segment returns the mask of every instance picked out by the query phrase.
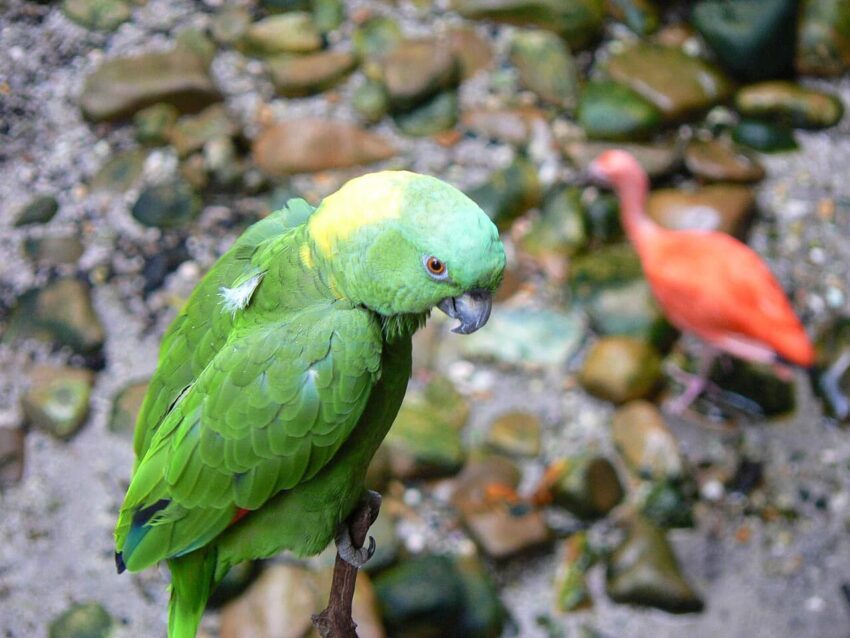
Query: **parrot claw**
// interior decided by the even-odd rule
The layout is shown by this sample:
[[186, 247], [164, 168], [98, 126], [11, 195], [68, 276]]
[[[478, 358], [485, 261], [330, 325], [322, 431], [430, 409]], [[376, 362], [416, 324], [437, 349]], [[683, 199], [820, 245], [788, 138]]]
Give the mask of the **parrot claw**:
[[339, 556], [345, 561], [354, 567], [360, 569], [369, 561], [376, 551], [376, 540], [370, 535], [368, 547], [355, 548], [352, 542], [350, 532], [347, 524], [343, 522], [335, 539]]

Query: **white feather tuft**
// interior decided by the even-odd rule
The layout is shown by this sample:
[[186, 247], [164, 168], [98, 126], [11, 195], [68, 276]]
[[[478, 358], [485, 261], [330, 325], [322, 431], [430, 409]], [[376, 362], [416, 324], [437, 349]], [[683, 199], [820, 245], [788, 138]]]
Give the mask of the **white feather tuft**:
[[244, 282], [231, 288], [223, 287], [220, 288], [220, 295], [222, 299], [222, 304], [225, 311], [230, 313], [234, 317], [236, 312], [245, 308], [249, 303], [253, 294], [262, 278], [262, 274], [257, 274]]

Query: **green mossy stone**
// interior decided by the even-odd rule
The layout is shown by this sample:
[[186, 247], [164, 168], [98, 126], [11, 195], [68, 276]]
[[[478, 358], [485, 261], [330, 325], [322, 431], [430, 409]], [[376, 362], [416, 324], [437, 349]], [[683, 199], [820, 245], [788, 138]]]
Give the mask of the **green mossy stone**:
[[90, 186], [92, 191], [98, 192], [123, 193], [135, 184], [142, 174], [147, 156], [147, 151], [142, 149], [132, 149], [118, 154], [107, 160], [93, 177]]
[[515, 219], [528, 210], [538, 205], [542, 197], [542, 191], [536, 169], [529, 161], [523, 158], [518, 158], [505, 169], [496, 171], [484, 184], [467, 192], [468, 196], [480, 206], [501, 231], [507, 229]]
[[577, 118], [589, 138], [594, 139], [635, 141], [648, 139], [659, 130], [662, 124], [662, 115], [656, 106], [631, 89], [618, 83], [605, 81], [592, 81], [585, 85], [578, 105]]
[[459, 623], [460, 635], [470, 638], [497, 638], [503, 634], [508, 614], [499, 596], [497, 586], [481, 561], [472, 555], [455, 559], [454, 564], [463, 592], [463, 609]]
[[177, 121], [180, 112], [173, 104], [158, 103], [139, 111], [134, 115], [133, 120], [136, 130], [136, 138], [140, 143], [152, 145], [162, 145], [168, 141], [168, 134]]
[[850, 4], [845, 0], [803, 0], [798, 27], [795, 66], [799, 73], [826, 76], [840, 75], [850, 69]]
[[451, 560], [446, 556], [424, 555], [401, 563], [376, 576], [373, 582], [384, 622], [390, 635], [413, 636], [420, 638], [437, 638], [441, 636], [461, 635], [457, 630], [463, 615], [464, 586]]
[[85, 421], [89, 408], [89, 399], [93, 382], [93, 374], [90, 370], [70, 368], [58, 368], [44, 365], [34, 368], [30, 374], [30, 387], [22, 399], [22, 408], [27, 422], [40, 429], [59, 438], [67, 438], [75, 434]]
[[92, 305], [88, 286], [80, 280], [68, 278], [55, 281], [41, 289], [33, 289], [21, 295], [11, 313], [4, 340], [9, 341], [20, 339], [34, 338], [70, 348], [75, 352], [84, 356], [95, 355], [101, 350], [105, 336], [103, 327]]
[[317, 28], [320, 32], [325, 33], [335, 30], [342, 25], [345, 19], [346, 10], [344, 0], [313, 0], [311, 4], [314, 22]]
[[123, 0], [65, 0], [62, 4], [62, 11], [70, 19], [76, 23], [88, 29], [109, 32], [114, 30], [121, 24], [129, 19], [131, 15], [131, 9], [129, 4]]
[[382, 119], [389, 112], [389, 98], [386, 89], [382, 83], [370, 80], [368, 80], [355, 89], [352, 98], [352, 106], [365, 123], [371, 124], [376, 123]]
[[732, 131], [732, 139], [739, 144], [764, 153], [777, 153], [794, 151], [799, 148], [791, 129], [784, 125], [778, 123], [752, 119], [742, 119]]
[[554, 582], [556, 605], [560, 612], [571, 612], [590, 608], [592, 604], [591, 592], [587, 582], [586, 574], [596, 561], [596, 557], [590, 547], [586, 532], [580, 531], [570, 536], [564, 543], [565, 547], [564, 558], [557, 569]]
[[831, 127], [840, 121], [844, 113], [844, 108], [840, 98], [836, 95], [803, 87], [793, 82], [783, 81], [771, 81], [748, 86], [739, 90], [735, 98], [735, 108], [747, 117], [766, 119], [774, 119], [788, 123], [794, 127], [815, 129]]
[[293, 11], [264, 18], [250, 25], [240, 43], [247, 53], [263, 56], [284, 53], [308, 53], [319, 50], [322, 45], [322, 39], [311, 14], [303, 11]]
[[662, 113], [666, 122], [677, 122], [691, 117], [727, 100], [732, 94], [733, 86], [720, 69], [702, 60], [690, 56], [680, 49], [645, 43], [639, 43], [611, 56], [604, 68], [611, 80], [627, 86], [655, 105]]
[[692, 24], [708, 43], [722, 65], [736, 76], [750, 81], [788, 76], [792, 72], [798, 4], [798, 0], [703, 0], [696, 4], [691, 15]]
[[146, 226], [167, 229], [183, 226], [190, 222], [199, 214], [201, 207], [201, 201], [192, 188], [187, 182], [180, 180], [146, 187], [139, 195], [132, 208], [132, 215], [140, 223]]
[[391, 52], [403, 39], [403, 33], [397, 22], [391, 18], [383, 16], [373, 16], [358, 26], [355, 30], [353, 36], [354, 51], [360, 58], [365, 60], [378, 58]]
[[14, 226], [19, 227], [32, 224], [46, 224], [55, 216], [58, 211], [59, 207], [58, 201], [51, 195], [42, 195], [36, 197], [23, 206], [16, 216]]
[[594, 520], [605, 516], [622, 500], [625, 494], [623, 487], [615, 468], [608, 459], [598, 456], [579, 456], [563, 460], [558, 464], [559, 470], [557, 479], [551, 487], [551, 491], [554, 502], [582, 520]]
[[635, 33], [640, 36], [646, 36], [655, 32], [661, 24], [661, 16], [659, 8], [655, 0], [607, 0], [606, 5], [610, 13], [618, 20], [622, 21]]
[[632, 523], [627, 537], [621, 546], [616, 549], [610, 557], [607, 570], [606, 591], [614, 602], [654, 607], [673, 613], [686, 613], [702, 611], [704, 605], [701, 599], [684, 577], [672, 548], [663, 531], [644, 519], [637, 517]]
[[549, 194], [543, 205], [540, 217], [533, 222], [527, 234], [522, 237], [520, 244], [524, 251], [538, 258], [553, 257], [568, 257], [576, 254], [586, 247], [588, 240], [588, 234], [584, 208], [581, 202], [581, 189], [573, 187], [568, 187]]
[[180, 31], [175, 38], [175, 44], [179, 47], [194, 54], [208, 66], [211, 64], [217, 51], [216, 44], [207, 34], [204, 30], [193, 28], [187, 28]]
[[49, 628], [49, 638], [107, 638], [112, 635], [114, 621], [100, 603], [94, 602], [76, 603], [52, 621]]
[[48, 236], [44, 237], [27, 238], [24, 242], [24, 252], [31, 261], [40, 266], [49, 267], [77, 263], [84, 251], [84, 247], [78, 236]]
[[596, 396], [619, 404], [632, 400], [651, 396], [657, 388], [661, 379], [661, 359], [659, 353], [651, 344], [630, 337], [612, 336], [602, 338], [591, 347], [579, 373], [579, 381], [586, 390]]
[[571, 49], [575, 50], [586, 47], [596, 41], [601, 34], [605, 15], [603, 0], [453, 0], [452, 7], [466, 18], [489, 20], [523, 26], [534, 26], [554, 31], [564, 38]]
[[453, 128], [457, 123], [459, 108], [457, 91], [446, 91], [438, 94], [426, 102], [405, 113], [395, 114], [394, 119], [396, 124], [403, 134], [413, 137], [424, 137], [433, 135]]
[[535, 93], [545, 102], [562, 107], [571, 107], [575, 106], [578, 83], [577, 70], [570, 51], [564, 43], [556, 34], [542, 30], [524, 30], [516, 33], [511, 42], [510, 59], [519, 72], [519, 81], [521, 86]]
[[353, 71], [357, 64], [357, 58], [350, 52], [322, 51], [302, 56], [278, 56], [267, 61], [266, 65], [278, 94], [288, 97], [303, 97], [322, 92], [338, 84]]
[[692, 482], [684, 481], [665, 481], [653, 484], [648, 493], [644, 496], [640, 511], [646, 519], [661, 528], [667, 529], [678, 528], [694, 528], [693, 506], [697, 495]]

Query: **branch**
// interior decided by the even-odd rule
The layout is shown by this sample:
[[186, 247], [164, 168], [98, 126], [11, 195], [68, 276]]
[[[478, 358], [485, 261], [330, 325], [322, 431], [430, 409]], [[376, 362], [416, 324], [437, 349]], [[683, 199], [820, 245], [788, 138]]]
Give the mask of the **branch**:
[[[356, 625], [352, 618], [352, 603], [358, 569], [343, 559], [338, 552], [336, 558], [328, 606], [320, 613], [312, 616], [313, 623], [323, 638], [357, 638]], [[364, 545], [369, 528], [377, 518], [381, 503], [381, 497], [377, 492], [367, 491], [357, 508], [349, 517], [347, 523], [353, 547], [359, 549]]]

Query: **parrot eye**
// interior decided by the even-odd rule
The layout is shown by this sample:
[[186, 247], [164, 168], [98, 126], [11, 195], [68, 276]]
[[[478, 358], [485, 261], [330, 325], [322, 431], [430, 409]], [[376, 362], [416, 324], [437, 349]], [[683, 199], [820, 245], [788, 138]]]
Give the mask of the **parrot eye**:
[[447, 269], [445, 263], [433, 256], [427, 256], [424, 260], [424, 264], [427, 271], [434, 279], [441, 280], [445, 279], [447, 276]]

